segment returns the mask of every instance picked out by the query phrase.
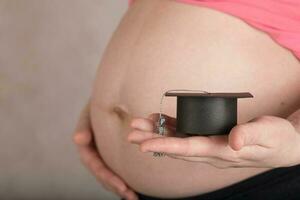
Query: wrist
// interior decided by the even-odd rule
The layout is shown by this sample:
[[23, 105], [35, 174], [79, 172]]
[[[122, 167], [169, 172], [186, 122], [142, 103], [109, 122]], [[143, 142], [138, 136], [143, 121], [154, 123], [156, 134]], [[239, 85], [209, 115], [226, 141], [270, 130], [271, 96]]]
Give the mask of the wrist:
[[297, 135], [298, 134], [299, 137], [297, 137], [298, 139], [298, 143], [299, 145], [297, 145], [298, 149], [297, 147], [295, 151], [296, 157], [296, 163], [293, 164], [296, 165], [300, 165], [300, 156], [299, 156], [300, 154], [300, 109], [290, 115], [287, 119], [291, 124], [294, 128]]

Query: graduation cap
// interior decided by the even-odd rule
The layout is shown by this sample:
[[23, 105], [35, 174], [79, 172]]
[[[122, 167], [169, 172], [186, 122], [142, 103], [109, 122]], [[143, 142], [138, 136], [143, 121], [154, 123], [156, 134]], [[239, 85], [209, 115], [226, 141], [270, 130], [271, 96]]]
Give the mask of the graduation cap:
[[188, 90], [184, 92], [179, 92], [175, 90], [171, 90], [167, 92], [166, 91], [165, 96], [177, 96], [177, 108], [176, 115], [177, 121], [176, 128], [176, 132], [191, 135], [218, 135], [229, 134], [230, 130], [237, 124], [237, 98], [248, 98], [253, 97], [251, 93], [246, 92], [238, 93], [210, 93], [205, 91], [197, 92], [191, 92]]

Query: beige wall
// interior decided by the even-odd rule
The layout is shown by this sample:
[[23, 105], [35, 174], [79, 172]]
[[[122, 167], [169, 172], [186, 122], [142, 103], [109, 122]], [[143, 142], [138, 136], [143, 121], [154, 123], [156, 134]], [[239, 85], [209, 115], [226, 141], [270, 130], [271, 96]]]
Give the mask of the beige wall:
[[71, 137], [79, 112], [89, 95], [93, 78], [103, 50], [122, 15], [127, 10], [127, 0], [0, 0], [0, 196], [1, 200], [44, 199], [120, 199], [115, 195], [113, 195], [102, 188], [81, 164], [75, 148], [71, 142]]

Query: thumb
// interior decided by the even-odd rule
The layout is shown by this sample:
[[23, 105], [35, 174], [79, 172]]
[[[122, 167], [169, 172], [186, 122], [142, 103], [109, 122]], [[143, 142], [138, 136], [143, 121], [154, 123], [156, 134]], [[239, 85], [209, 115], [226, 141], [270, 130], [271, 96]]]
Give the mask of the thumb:
[[261, 138], [265, 135], [261, 129], [261, 123], [258, 121], [253, 121], [246, 123], [237, 125], [231, 129], [230, 134], [229, 132], [228, 143], [229, 145], [232, 149], [237, 151], [243, 148], [243, 146], [260, 144], [259, 143], [261, 142]]
[[252, 145], [259, 145], [267, 148], [271, 146], [272, 141], [274, 142], [275, 139], [279, 139], [277, 134], [282, 132], [282, 125], [285, 124], [285, 120], [278, 117], [270, 116], [262, 116], [253, 119], [246, 123], [238, 125], [232, 128], [229, 134], [228, 142], [230, 147], [234, 150], [240, 150], [243, 146]]

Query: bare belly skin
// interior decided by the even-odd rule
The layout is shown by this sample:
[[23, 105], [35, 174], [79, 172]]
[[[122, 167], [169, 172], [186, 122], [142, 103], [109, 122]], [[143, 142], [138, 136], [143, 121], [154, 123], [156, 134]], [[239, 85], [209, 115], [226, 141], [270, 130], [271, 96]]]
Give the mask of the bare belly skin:
[[[140, 152], [137, 145], [128, 143], [126, 139], [130, 130], [129, 122], [132, 117], [145, 117], [151, 113], [159, 111], [160, 98], [163, 92], [169, 89], [200, 89], [212, 92], [251, 92], [255, 98], [239, 100], [238, 113], [238, 123], [242, 123], [261, 115], [271, 115], [286, 117], [300, 107], [300, 63], [288, 50], [280, 46], [264, 33], [255, 29], [237, 18], [212, 9], [183, 4], [167, 0], [138, 0], [126, 13], [114, 34], [104, 54], [98, 70], [92, 94], [91, 117], [96, 141], [99, 151], [107, 165], [135, 190], [142, 193], [163, 198], [191, 196], [216, 190], [263, 172], [270, 169], [262, 168], [243, 168], [219, 169], [205, 163], [188, 162], [167, 157], [161, 158], [154, 158], [151, 153], [144, 153]], [[169, 97], [164, 100], [163, 113], [176, 117], [176, 98]]]

